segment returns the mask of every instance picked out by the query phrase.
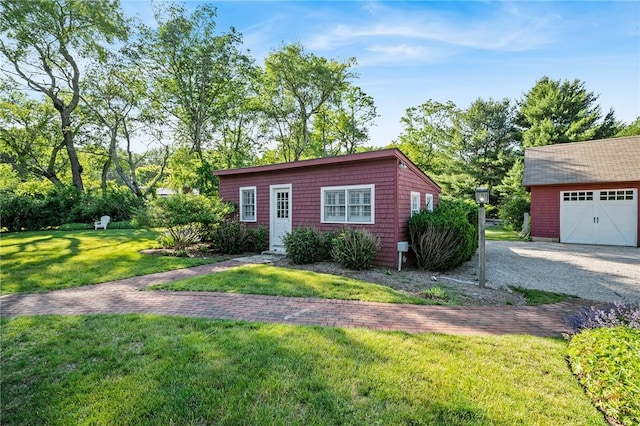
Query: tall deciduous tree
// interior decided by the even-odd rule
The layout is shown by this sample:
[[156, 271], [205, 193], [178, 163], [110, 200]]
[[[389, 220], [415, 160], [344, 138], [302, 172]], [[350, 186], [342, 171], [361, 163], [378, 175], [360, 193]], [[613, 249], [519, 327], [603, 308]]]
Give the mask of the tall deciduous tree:
[[324, 157], [357, 152], [366, 142], [369, 138], [369, 130], [378, 116], [373, 98], [365, 94], [360, 87], [349, 85], [344, 90], [334, 96], [331, 102], [325, 104], [314, 117], [312, 121], [313, 157]]
[[89, 58], [102, 59], [106, 48], [102, 45], [127, 36], [127, 26], [119, 8], [119, 2], [111, 0], [92, 2], [80, 0], [40, 0], [28, 1], [0, 0], [0, 51], [5, 59], [1, 70], [11, 79], [21, 81], [30, 89], [41, 93], [48, 97], [60, 116], [60, 130], [71, 168], [72, 181], [78, 193], [83, 193], [82, 168], [74, 145], [73, 117], [80, 100], [80, 86], [82, 62]]
[[585, 83], [577, 79], [570, 81], [553, 80], [548, 77], [544, 77], [537, 82], [520, 103], [518, 122], [523, 131], [523, 146], [528, 147], [580, 141], [598, 138], [604, 138], [615, 135], [617, 128], [613, 111], [609, 111], [603, 122], [599, 122], [602, 116], [600, 106], [595, 103], [599, 96], [586, 90]]
[[172, 5], [155, 9], [155, 17], [158, 25], [156, 29], [145, 28], [141, 31], [139, 64], [149, 71], [155, 83], [156, 91], [153, 96], [158, 105], [172, 118], [167, 124], [172, 124], [176, 139], [189, 148], [199, 161], [202, 178], [200, 191], [213, 192], [210, 157], [205, 150], [212, 148], [209, 144], [225, 117], [236, 87], [242, 83], [245, 71], [252, 66], [250, 58], [240, 52], [241, 35], [232, 28], [226, 33], [216, 34], [216, 9], [209, 5], [200, 6], [189, 15], [183, 6]]
[[[140, 137], [147, 126], [155, 124], [155, 112], [147, 95], [149, 88], [145, 76], [122, 55], [111, 53], [106, 64], [91, 68], [82, 86], [84, 94], [82, 98], [86, 118], [92, 124], [94, 140], [106, 139], [106, 143], [97, 145], [97, 149], [107, 150], [103, 164], [102, 181], [103, 192], [106, 192], [106, 182], [109, 170], [113, 167], [119, 179], [139, 198], [144, 198], [161, 178], [167, 162], [165, 157], [160, 163], [159, 173], [143, 189], [138, 181], [136, 170], [139, 161], [143, 160], [144, 156], [134, 155], [134, 137]], [[168, 155], [167, 149], [155, 152], [164, 152]]]
[[320, 112], [321, 108], [335, 96], [347, 87], [348, 80], [356, 75], [349, 70], [355, 63], [355, 59], [351, 58], [343, 62], [328, 59], [305, 52], [301, 44], [284, 45], [279, 51], [272, 52], [265, 60], [265, 73], [264, 77], [265, 91], [263, 99], [270, 103], [265, 106], [268, 115], [280, 126], [287, 124], [289, 129], [283, 133], [293, 152], [293, 161], [299, 160], [309, 145], [311, 129], [311, 118]]
[[20, 92], [7, 90], [3, 92], [0, 101], [0, 158], [3, 163], [10, 164], [23, 178], [45, 178], [58, 187], [65, 186], [59, 176], [63, 175], [68, 164], [64, 155], [64, 142], [59, 136], [59, 123], [56, 110], [48, 103], [29, 98]]
[[429, 100], [419, 106], [407, 108], [405, 116], [400, 119], [404, 129], [394, 144], [403, 152], [419, 167], [425, 172], [438, 175], [446, 171], [450, 166], [449, 150], [453, 142], [454, 123], [456, 116], [461, 112], [451, 100], [445, 103]]

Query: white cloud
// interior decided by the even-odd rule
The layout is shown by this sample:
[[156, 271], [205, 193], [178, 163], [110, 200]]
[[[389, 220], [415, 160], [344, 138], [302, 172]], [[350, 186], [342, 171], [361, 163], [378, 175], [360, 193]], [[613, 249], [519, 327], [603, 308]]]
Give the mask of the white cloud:
[[548, 45], [553, 39], [557, 18], [549, 13], [540, 18], [540, 14], [526, 13], [516, 7], [510, 6], [501, 7], [471, 18], [461, 13], [456, 15], [429, 9], [427, 2], [423, 10], [396, 9], [392, 7], [373, 6], [367, 5], [365, 9], [371, 13], [369, 22], [339, 23], [326, 30], [307, 39], [306, 43], [311, 49], [328, 50], [355, 45], [363, 45], [363, 50], [371, 50], [372, 46], [382, 43], [409, 46], [416, 46], [418, 42], [449, 46], [494, 51], [526, 51]]

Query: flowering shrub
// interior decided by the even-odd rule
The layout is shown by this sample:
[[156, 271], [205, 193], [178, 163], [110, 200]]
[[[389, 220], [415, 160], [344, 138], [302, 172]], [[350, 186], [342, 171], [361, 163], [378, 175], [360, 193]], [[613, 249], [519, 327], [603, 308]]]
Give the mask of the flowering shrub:
[[583, 330], [607, 327], [627, 326], [633, 328], [640, 329], [640, 306], [636, 305], [625, 305], [618, 302], [598, 307], [582, 307], [579, 312], [569, 317], [568, 324], [572, 329], [574, 334]]

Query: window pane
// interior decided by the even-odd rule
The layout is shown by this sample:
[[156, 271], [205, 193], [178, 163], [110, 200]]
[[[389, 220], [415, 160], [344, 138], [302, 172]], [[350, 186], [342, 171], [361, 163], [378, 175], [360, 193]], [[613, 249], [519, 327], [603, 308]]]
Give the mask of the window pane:
[[251, 221], [255, 220], [255, 189], [247, 189], [241, 191], [241, 220], [246, 221]]
[[347, 222], [371, 222], [371, 189], [357, 189], [348, 191], [349, 197], [348, 215]]

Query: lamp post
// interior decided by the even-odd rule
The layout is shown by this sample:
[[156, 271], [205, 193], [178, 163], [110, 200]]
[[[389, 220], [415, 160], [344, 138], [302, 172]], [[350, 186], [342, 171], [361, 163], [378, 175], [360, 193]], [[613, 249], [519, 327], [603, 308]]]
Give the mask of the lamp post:
[[478, 219], [479, 237], [478, 235], [479, 255], [479, 288], [485, 288], [486, 274], [485, 268], [486, 264], [485, 253], [485, 204], [489, 202], [489, 193], [487, 188], [477, 188], [475, 192], [476, 201], [479, 206]]

